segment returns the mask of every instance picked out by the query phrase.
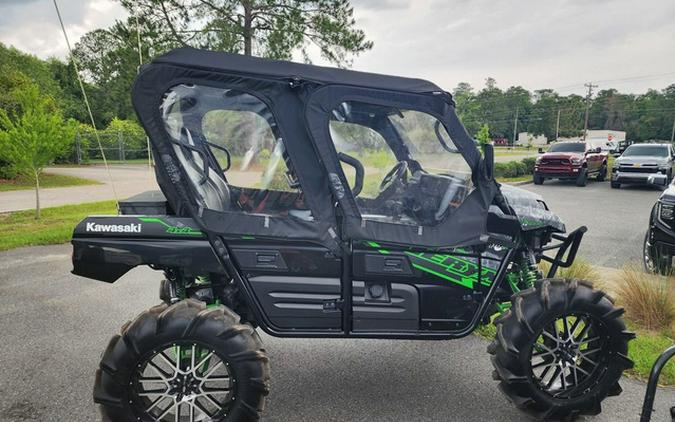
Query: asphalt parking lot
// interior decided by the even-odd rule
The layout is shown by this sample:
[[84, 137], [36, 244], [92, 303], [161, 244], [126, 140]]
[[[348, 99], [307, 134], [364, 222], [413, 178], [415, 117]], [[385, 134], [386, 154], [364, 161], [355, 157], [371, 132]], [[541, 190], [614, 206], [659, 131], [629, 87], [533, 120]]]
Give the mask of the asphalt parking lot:
[[549, 180], [543, 185], [528, 184], [520, 187], [541, 195], [551, 210], [560, 216], [566, 224], [568, 232], [584, 224], [589, 229], [582, 242], [579, 254], [593, 264], [606, 267], [620, 268], [624, 265], [634, 265], [641, 262], [642, 246], [652, 207], [662, 192], [658, 188], [643, 186], [623, 186], [619, 189], [611, 189], [609, 182], [589, 181], [587, 187], [578, 187], [572, 182]]
[[[70, 249], [68, 245], [30, 248], [0, 253], [0, 317], [2, 332], [0, 347], [0, 421], [97, 421], [97, 411], [91, 399], [93, 377], [100, 355], [108, 340], [124, 322], [158, 301], [157, 292], [160, 274], [146, 268], [136, 269], [112, 286], [70, 275]], [[316, 421], [521, 421], [525, 418], [506, 401], [491, 378], [491, 366], [485, 349], [488, 342], [476, 336], [447, 342], [362, 340], [298, 340], [278, 339], [263, 335], [272, 364], [272, 391], [269, 397], [265, 420], [279, 422]], [[585, 189], [553, 181], [541, 186], [526, 185], [526, 189], [541, 193], [552, 209], [559, 213], [571, 228], [584, 224], [591, 227], [581, 251], [586, 258], [601, 265], [616, 266], [640, 257], [641, 237], [646, 227], [648, 212], [660, 192], [641, 188], [610, 190], [608, 183], [590, 183]], [[587, 420], [597, 422], [638, 420], [645, 384], [624, 378], [624, 394], [603, 402], [603, 414]], [[675, 403], [675, 389], [661, 389], [657, 397], [655, 421], [670, 421], [667, 409]]]

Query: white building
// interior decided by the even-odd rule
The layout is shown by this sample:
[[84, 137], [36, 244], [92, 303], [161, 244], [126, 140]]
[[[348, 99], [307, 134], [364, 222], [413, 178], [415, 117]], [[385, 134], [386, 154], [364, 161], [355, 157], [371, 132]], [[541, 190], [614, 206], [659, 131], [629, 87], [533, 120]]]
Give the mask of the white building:
[[[594, 148], [599, 147], [604, 151], [616, 151], [618, 148], [618, 142], [626, 140], [626, 131], [606, 130], [588, 130], [586, 141]], [[560, 138], [557, 140], [561, 142], [568, 141], [583, 141], [583, 135], [582, 135], [576, 137]]]
[[531, 146], [535, 147], [547, 145], [548, 141], [546, 137], [542, 135], [536, 136], [527, 132], [519, 132], [515, 144], [519, 146]]

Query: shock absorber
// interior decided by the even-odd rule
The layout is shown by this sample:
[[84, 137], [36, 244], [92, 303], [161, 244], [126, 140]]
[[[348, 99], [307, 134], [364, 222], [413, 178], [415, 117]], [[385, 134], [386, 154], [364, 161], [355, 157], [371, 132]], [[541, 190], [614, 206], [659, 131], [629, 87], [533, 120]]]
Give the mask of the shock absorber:
[[521, 277], [523, 282], [527, 288], [533, 287], [535, 282], [540, 278], [540, 272], [538, 268], [534, 254], [530, 251], [525, 251], [522, 256], [521, 263]]

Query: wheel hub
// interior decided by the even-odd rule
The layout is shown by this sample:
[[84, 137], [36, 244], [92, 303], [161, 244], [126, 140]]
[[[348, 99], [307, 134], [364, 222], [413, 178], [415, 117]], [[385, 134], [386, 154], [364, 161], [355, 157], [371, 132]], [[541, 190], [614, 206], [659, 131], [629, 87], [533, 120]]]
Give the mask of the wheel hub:
[[192, 422], [217, 419], [228, 412], [230, 403], [233, 399], [233, 380], [228, 363], [220, 359], [215, 351], [203, 348], [196, 344], [171, 345], [156, 353], [140, 366], [135, 381], [131, 383], [136, 386], [136, 402], [142, 414], [155, 421], [169, 421]]
[[191, 374], [184, 375], [179, 373], [175, 378], [175, 379], [169, 382], [168, 394], [175, 396], [177, 401], [182, 401], [187, 396], [193, 396], [201, 393], [200, 382]]
[[598, 334], [598, 328], [591, 317], [575, 315], [566, 315], [558, 318], [550, 323], [543, 329], [534, 345], [530, 361], [532, 373], [540, 388], [555, 397], [569, 394], [573, 394], [573, 390], [587, 379], [591, 378], [592, 374], [599, 363], [598, 353], [603, 350], [605, 341]]

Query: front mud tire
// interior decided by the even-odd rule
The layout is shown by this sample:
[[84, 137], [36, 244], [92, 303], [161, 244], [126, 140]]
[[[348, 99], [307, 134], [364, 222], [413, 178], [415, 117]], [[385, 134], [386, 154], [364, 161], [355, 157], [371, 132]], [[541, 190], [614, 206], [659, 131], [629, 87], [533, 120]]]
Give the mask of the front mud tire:
[[584, 167], [581, 170], [575, 181], [576, 186], [581, 187], [585, 187], [587, 183], [588, 177], [588, 169]]
[[544, 177], [541, 175], [535, 172], [533, 175], [533, 183], [536, 185], [542, 185], [544, 182]]
[[[540, 420], [571, 420], [580, 415], [594, 415], [600, 413], [602, 401], [609, 395], [616, 395], [622, 392], [618, 382], [624, 370], [632, 367], [634, 363], [627, 357], [628, 341], [635, 336], [627, 330], [621, 318], [624, 309], [615, 307], [611, 298], [602, 292], [594, 289], [590, 283], [578, 280], [546, 279], [537, 282], [534, 287], [512, 296], [512, 308], [495, 320], [497, 335], [488, 348], [494, 368], [493, 377], [499, 381], [499, 388], [518, 408]], [[571, 327], [562, 322], [567, 328], [551, 329], [559, 326], [559, 320], [574, 322], [573, 315], [588, 325], [586, 337], [580, 337], [579, 330], [586, 330], [585, 326]], [[555, 372], [548, 376], [555, 380], [548, 385], [546, 375], [541, 375], [547, 367]], [[573, 340], [577, 337], [580, 344], [584, 338], [589, 339], [585, 346], [578, 345], [575, 352]], [[586, 363], [580, 352], [592, 359], [596, 366]], [[559, 339], [570, 339], [573, 345], [569, 348]], [[560, 350], [559, 364], [556, 353], [549, 353], [548, 350]], [[573, 379], [572, 368], [580, 368], [577, 373]], [[598, 352], [592, 352], [597, 346], [602, 349]], [[563, 376], [555, 375], [559, 369]], [[599, 339], [592, 340], [591, 335]], [[583, 375], [582, 370], [590, 375]]]
[[[125, 422], [152, 420], [201, 420], [249, 422], [259, 420], [264, 406], [264, 400], [269, 390], [269, 363], [259, 337], [251, 325], [239, 323], [239, 317], [223, 305], [207, 308], [203, 302], [187, 299], [172, 305], [163, 304], [153, 307], [122, 327], [121, 333], [112, 338], [102, 356], [94, 387], [94, 401], [99, 404], [103, 421]], [[190, 370], [190, 358], [195, 377], [191, 381], [195, 386], [210, 374], [222, 373], [219, 378], [213, 375], [204, 391], [216, 388], [227, 379], [227, 396], [214, 396], [197, 404], [214, 412], [208, 417], [200, 419], [200, 412], [196, 404], [189, 406], [190, 397], [199, 396], [197, 391], [188, 394], [179, 392], [177, 398], [169, 397], [148, 411], [148, 400], [154, 401], [156, 396], [149, 397], [138, 391], [144, 388], [141, 379], [148, 379], [143, 371], [150, 367], [150, 360], [154, 357], [177, 362], [181, 380], [185, 380]], [[171, 366], [160, 368], [168, 372], [163, 375], [153, 369], [154, 378], [172, 379]], [[177, 406], [180, 418], [175, 417], [176, 412], [170, 410], [163, 417], [164, 408], [170, 408], [172, 400], [180, 403], [183, 409]], [[152, 388], [162, 390], [169, 389], [162, 380]], [[211, 400], [222, 407], [218, 410]], [[195, 350], [201, 353], [197, 358]], [[203, 363], [195, 364], [201, 358]], [[164, 349], [164, 356], [159, 356]]]

